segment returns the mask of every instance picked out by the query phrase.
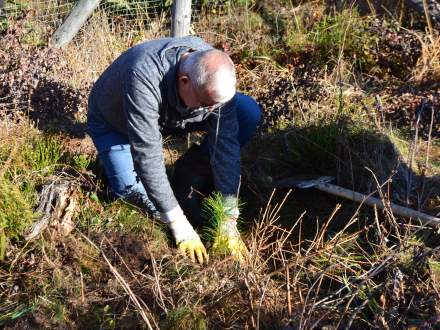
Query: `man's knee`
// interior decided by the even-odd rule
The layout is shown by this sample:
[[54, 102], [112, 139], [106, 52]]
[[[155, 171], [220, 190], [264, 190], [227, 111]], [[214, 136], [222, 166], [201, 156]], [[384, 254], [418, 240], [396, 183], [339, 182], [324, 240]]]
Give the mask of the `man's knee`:
[[236, 102], [237, 110], [239, 121], [245, 121], [247, 125], [251, 125], [256, 127], [262, 120], [262, 112], [260, 107], [256, 101], [251, 97], [245, 94], [237, 93], [236, 98]]

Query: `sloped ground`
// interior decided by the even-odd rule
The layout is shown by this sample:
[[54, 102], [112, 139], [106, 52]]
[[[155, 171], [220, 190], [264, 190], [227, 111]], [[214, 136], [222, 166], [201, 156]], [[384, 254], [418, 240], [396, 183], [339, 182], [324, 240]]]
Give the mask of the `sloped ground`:
[[[77, 90], [56, 77], [76, 75], [66, 60], [66, 53], [31, 44], [24, 38], [29, 32], [27, 18], [12, 25], [0, 38], [0, 43], [12, 46], [0, 51], [0, 107], [3, 118], [0, 159], [2, 165], [0, 186], [13, 190], [10, 185], [18, 186], [22, 192], [34, 185], [25, 199], [35, 207], [43, 182], [62, 178], [79, 182], [78, 206], [74, 218], [78, 226], [71, 235], [64, 237], [54, 228], [48, 228], [38, 240], [26, 243], [20, 235], [10, 239], [0, 269], [0, 324], [10, 329], [37, 328], [143, 328], [148, 320], [153, 327], [176, 329], [203, 328], [281, 328], [288, 325], [298, 328], [381, 328], [434, 327], [439, 321], [440, 259], [437, 236], [432, 229], [405, 225], [406, 221], [386, 212], [373, 212], [316, 192], [278, 192], [271, 196], [274, 180], [294, 174], [335, 174], [339, 183], [368, 193], [377, 188], [364, 166], [370, 167], [382, 183], [397, 169], [393, 185], [389, 184], [386, 198], [421, 209], [433, 215], [439, 214], [438, 167], [433, 161], [425, 165], [426, 145], [430, 143], [430, 160], [438, 158], [439, 85], [427, 79], [414, 83], [409, 78], [422, 52], [421, 42], [406, 30], [395, 31], [376, 22], [369, 27], [380, 40], [369, 50], [380, 73], [354, 77], [350, 71], [317, 65], [318, 50], [312, 47], [275, 57], [276, 65], [265, 57], [241, 57], [238, 44], [231, 45], [242, 87], [258, 99], [266, 116], [254, 143], [244, 154], [243, 185], [248, 231], [245, 235], [251, 258], [245, 265], [239, 266], [227, 258], [213, 256], [210, 265], [201, 268], [177, 256], [163, 229], [140, 212], [122, 203], [107, 203], [102, 184], [95, 178], [94, 150], [85, 134], [84, 116], [89, 85]], [[41, 132], [60, 139], [60, 157], [53, 157], [59, 165], [36, 168], [34, 163], [45, 161], [38, 157], [27, 163], [22, 145], [42, 138]], [[411, 168], [404, 160], [411, 159], [411, 142], [417, 130], [421, 139]], [[394, 141], [387, 130], [390, 124], [401, 134]], [[27, 114], [36, 128], [28, 129]], [[408, 186], [408, 173], [412, 173], [412, 183]], [[396, 140], [402, 142], [403, 147], [393, 146]]]

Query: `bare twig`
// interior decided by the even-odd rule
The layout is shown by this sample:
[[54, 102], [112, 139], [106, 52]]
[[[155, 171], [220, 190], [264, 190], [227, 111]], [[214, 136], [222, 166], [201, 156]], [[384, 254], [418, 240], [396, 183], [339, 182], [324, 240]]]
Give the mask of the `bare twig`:
[[248, 282], [247, 275], [244, 279], [244, 281], [248, 289], [249, 295], [249, 302], [251, 313], [251, 319], [252, 327], [255, 328], [257, 327], [254, 315], [253, 297], [252, 292], [252, 291]]
[[287, 298], [288, 316], [290, 317], [292, 314], [291, 298], [290, 285], [290, 278], [289, 267], [286, 267], [286, 280], [287, 294]]
[[431, 19], [429, 12], [429, 8], [427, 0], [422, 0], [423, 2], [423, 6], [426, 20], [428, 27], [429, 34], [432, 38], [433, 34], [433, 29]]
[[165, 313], [168, 313], [168, 310], [165, 303], [162, 292], [161, 286], [159, 273], [157, 270], [157, 264], [155, 259], [150, 252], [150, 257], [152, 262], [154, 277], [156, 289], [158, 293], [160, 302], [161, 302], [161, 306]]
[[80, 270], [80, 276], [81, 292], [81, 302], [83, 303], [85, 302], [84, 285], [83, 274]]
[[265, 295], [266, 290], [269, 282], [269, 279], [267, 279], [265, 284], [264, 284], [262, 289], [261, 290], [260, 298], [259, 303], [257, 309], [257, 314], [256, 329], [258, 330], [259, 328], [260, 314], [261, 308]]
[[431, 145], [432, 133], [434, 118], [434, 110], [432, 107], [431, 112], [431, 118], [428, 137], [426, 152], [425, 159], [425, 164], [423, 172], [423, 179], [421, 191], [420, 195], [418, 202], [418, 209], [420, 209], [422, 205], [423, 197], [425, 192], [426, 184], [426, 173], [429, 166], [430, 152]]
[[407, 207], [410, 203], [410, 195], [412, 188], [413, 165], [416, 153], [418, 140], [419, 123], [420, 123], [422, 112], [424, 111], [425, 105], [425, 101], [424, 101], [421, 108], [418, 112], [415, 124], [415, 131], [414, 138], [411, 144], [408, 157], [409, 157], [408, 162], [408, 169], [406, 177], [407, 182], [407, 187], [406, 198], [405, 202]]

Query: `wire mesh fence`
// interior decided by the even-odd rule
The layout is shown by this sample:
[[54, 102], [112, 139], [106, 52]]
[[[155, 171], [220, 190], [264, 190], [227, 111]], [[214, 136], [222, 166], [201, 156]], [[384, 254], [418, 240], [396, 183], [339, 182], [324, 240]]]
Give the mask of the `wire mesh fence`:
[[[46, 0], [24, 1], [6, 1], [3, 2], [0, 14], [3, 16], [10, 16], [14, 17], [18, 16], [25, 11], [32, 11], [34, 19], [40, 22], [54, 26], [58, 26], [67, 16], [76, 2], [75, 0]], [[135, 1], [127, 0], [107, 0], [101, 2], [96, 11], [104, 12], [110, 18], [117, 22], [122, 20], [131, 22], [136, 26], [136, 21], [145, 20], [169, 11], [170, 5], [170, 0], [139, 0]]]
[[[94, 13], [105, 14], [109, 19], [109, 23], [118, 24], [129, 25], [140, 28], [150, 20], [156, 18], [171, 15], [172, 0], [102, 0]], [[22, 13], [32, 11], [34, 20], [56, 27], [62, 23], [78, 0], [34, 0], [24, 1], [0, 0], [0, 17], [19, 17]], [[231, 0], [195, 0], [192, 5], [192, 20], [197, 21], [200, 16], [209, 11], [212, 15], [213, 8], [217, 12], [226, 10], [232, 2]]]

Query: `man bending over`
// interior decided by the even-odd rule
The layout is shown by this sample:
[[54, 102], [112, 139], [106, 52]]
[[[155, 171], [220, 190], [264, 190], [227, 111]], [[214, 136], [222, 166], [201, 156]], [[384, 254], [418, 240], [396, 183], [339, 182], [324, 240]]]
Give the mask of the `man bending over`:
[[[208, 258], [205, 248], [189, 220], [194, 224], [200, 224], [204, 221], [200, 211], [201, 197], [196, 191], [210, 192], [214, 190], [221, 193], [228, 221], [222, 225], [223, 234], [229, 239], [229, 247], [232, 254], [238, 253], [240, 237], [236, 227], [238, 214], [237, 199], [240, 177], [240, 148], [250, 140], [261, 117], [260, 108], [252, 98], [236, 92], [236, 77], [233, 63], [227, 54], [214, 48], [197, 37], [159, 39], [145, 42], [131, 48], [117, 58], [104, 72], [96, 82], [89, 97], [88, 110], [88, 128], [114, 195], [142, 207], [151, 215], [159, 217], [161, 221], [168, 225], [179, 249], [200, 263], [207, 262]], [[176, 164], [172, 182], [168, 180], [164, 163], [162, 135], [196, 131], [206, 131], [206, 136], [200, 145], [193, 146]]]

